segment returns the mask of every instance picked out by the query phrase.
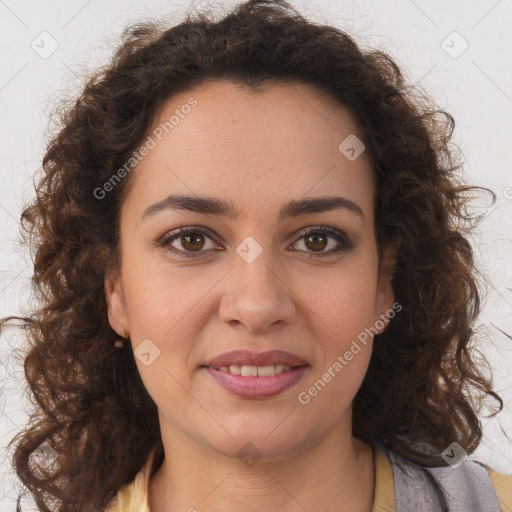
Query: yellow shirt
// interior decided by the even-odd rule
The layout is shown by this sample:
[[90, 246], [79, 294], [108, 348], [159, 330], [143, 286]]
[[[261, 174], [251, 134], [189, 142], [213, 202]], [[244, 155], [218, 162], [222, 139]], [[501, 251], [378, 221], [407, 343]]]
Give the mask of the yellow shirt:
[[[150, 478], [154, 452], [150, 454], [147, 462], [136, 476], [132, 482], [122, 487], [104, 512], [150, 512], [148, 504], [148, 483]], [[375, 492], [372, 512], [396, 512], [395, 503], [394, 482], [391, 462], [386, 449], [382, 444], [378, 443], [374, 451], [375, 473]], [[486, 466], [498, 498], [499, 505], [502, 512], [512, 512], [512, 475], [499, 473]]]

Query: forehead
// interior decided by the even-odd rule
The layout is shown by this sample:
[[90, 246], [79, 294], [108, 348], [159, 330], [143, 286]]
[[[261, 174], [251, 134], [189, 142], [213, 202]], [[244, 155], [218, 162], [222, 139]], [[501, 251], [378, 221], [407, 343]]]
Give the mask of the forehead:
[[373, 172], [365, 150], [356, 160], [349, 159], [339, 145], [353, 137], [362, 142], [363, 137], [352, 113], [329, 96], [321, 93], [308, 84], [286, 82], [267, 85], [256, 92], [229, 81], [209, 82], [177, 95], [165, 102], [149, 132], [153, 147], [132, 172], [130, 190], [127, 199], [142, 212], [150, 202], [159, 200], [171, 192], [191, 195], [224, 197], [238, 204], [243, 212], [244, 207], [281, 204], [285, 198], [299, 198], [305, 196], [332, 195], [335, 191], [350, 196], [351, 200], [370, 204], [373, 198]]

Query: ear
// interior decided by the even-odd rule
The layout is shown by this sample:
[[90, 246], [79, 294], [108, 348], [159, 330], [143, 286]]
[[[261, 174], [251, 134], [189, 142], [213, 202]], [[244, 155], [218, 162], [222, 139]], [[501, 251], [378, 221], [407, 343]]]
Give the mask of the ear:
[[395, 312], [402, 310], [401, 306], [396, 303], [392, 283], [399, 245], [395, 244], [385, 248], [382, 255], [377, 285], [375, 308], [375, 327], [380, 335], [387, 327], [391, 318], [395, 316]]
[[129, 332], [128, 318], [126, 309], [126, 305], [120, 274], [117, 270], [109, 270], [106, 274], [104, 282], [104, 290], [106, 299], [109, 323], [113, 330], [122, 337]]

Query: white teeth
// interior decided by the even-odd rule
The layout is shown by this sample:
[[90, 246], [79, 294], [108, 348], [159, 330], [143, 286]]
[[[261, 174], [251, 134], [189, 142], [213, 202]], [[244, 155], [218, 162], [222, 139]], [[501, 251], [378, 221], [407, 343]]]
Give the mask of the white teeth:
[[258, 374], [258, 367], [256, 366], [242, 366], [241, 369], [241, 375], [244, 376], [257, 376]]
[[257, 367], [257, 372], [258, 376], [270, 376], [275, 374], [274, 368], [275, 369], [274, 365], [267, 365], [269, 366], [265, 366]]
[[270, 365], [262, 366], [242, 365], [244, 366], [236, 365], [232, 365], [228, 366], [221, 366], [219, 370], [231, 373], [235, 375], [250, 376], [270, 376], [278, 374], [291, 369], [291, 367], [287, 365]]

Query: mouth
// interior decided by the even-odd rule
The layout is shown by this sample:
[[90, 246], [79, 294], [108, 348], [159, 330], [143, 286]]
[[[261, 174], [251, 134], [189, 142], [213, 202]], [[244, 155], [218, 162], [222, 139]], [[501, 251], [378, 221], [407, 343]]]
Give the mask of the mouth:
[[246, 350], [238, 350], [220, 355], [200, 366], [200, 370], [204, 371], [210, 377], [221, 387], [232, 394], [244, 399], [259, 400], [272, 397], [281, 393], [298, 383], [307, 372], [310, 366], [305, 360], [296, 355], [287, 352], [274, 350], [260, 353], [256, 353]]
[[276, 375], [309, 365], [305, 364], [296, 366], [277, 364], [275, 365], [266, 365], [262, 366], [250, 365], [226, 365], [218, 367], [202, 366], [203, 367], [208, 368], [233, 375], [245, 377], [267, 377]]
[[208, 361], [204, 361], [202, 366], [214, 368], [220, 371], [228, 371], [236, 375], [253, 376], [257, 375], [266, 376], [280, 373], [294, 367], [304, 366], [308, 364], [305, 360], [297, 355], [280, 350], [270, 350], [262, 352], [254, 352], [250, 350], [240, 349], [224, 353]]

